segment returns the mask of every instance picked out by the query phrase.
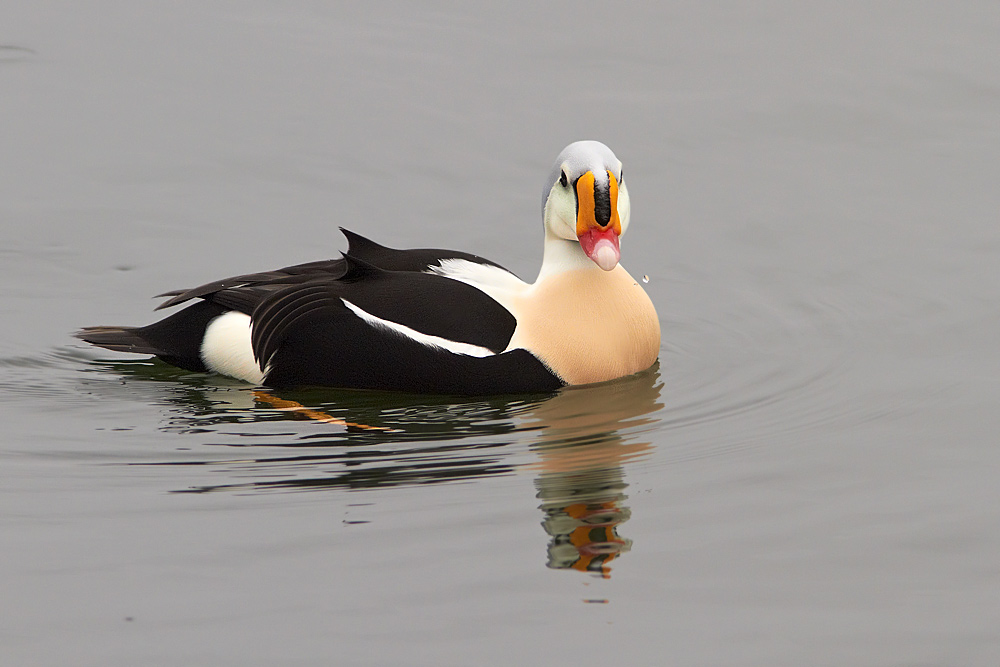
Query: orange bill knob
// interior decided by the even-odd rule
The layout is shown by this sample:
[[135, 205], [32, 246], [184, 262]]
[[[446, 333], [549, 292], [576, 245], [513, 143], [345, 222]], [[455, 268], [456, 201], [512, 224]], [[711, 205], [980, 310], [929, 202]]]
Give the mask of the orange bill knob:
[[589, 258], [605, 271], [613, 270], [620, 260], [619, 237], [621, 233], [621, 224], [618, 213], [618, 183], [613, 174], [607, 170], [608, 180], [606, 189], [596, 182], [595, 176], [592, 171], [587, 171], [576, 181], [577, 207], [577, 219], [576, 232], [582, 248]]

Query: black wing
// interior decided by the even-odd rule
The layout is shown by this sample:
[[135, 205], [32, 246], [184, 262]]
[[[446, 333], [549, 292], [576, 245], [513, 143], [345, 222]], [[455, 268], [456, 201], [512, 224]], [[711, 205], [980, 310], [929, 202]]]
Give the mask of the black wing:
[[[313, 285], [274, 295], [259, 308], [260, 321], [255, 323], [253, 338], [254, 351], [266, 370], [265, 385], [276, 387], [329, 386], [443, 394], [486, 395], [549, 392], [562, 387], [564, 383], [540, 361], [523, 349], [482, 357], [467, 356], [424, 344], [389, 329], [372, 325], [359, 317], [345, 305], [335, 285]], [[439, 277], [440, 282], [455, 282]]]
[[[264, 299], [252, 313], [253, 326], [252, 341], [255, 355], [264, 367], [287, 335], [307, 315], [312, 322], [314, 312], [322, 309], [351, 312], [343, 302], [346, 301], [377, 318], [405, 326], [421, 333], [485, 348], [497, 353], [506, 349], [516, 326], [516, 319], [509, 311], [489, 296], [470, 285], [434, 274], [385, 270], [350, 255], [344, 255], [345, 271], [339, 278], [316, 279], [275, 292]], [[336, 323], [330, 322], [330, 328], [335, 331]]]
[[[191, 289], [175, 290], [158, 295], [169, 299], [158, 306], [157, 310], [171, 307], [195, 298], [200, 298], [228, 308], [251, 314], [256, 306], [272, 294], [291, 285], [299, 285], [317, 280], [335, 280], [343, 276], [347, 270], [345, 260], [341, 258], [316, 261], [271, 271], [240, 275], [211, 282]], [[392, 271], [422, 272], [446, 259], [463, 259], [474, 262], [504, 268], [491, 261], [469, 253], [439, 249], [418, 249], [402, 250], [385, 247], [351, 231], [341, 228], [349, 244], [347, 254], [380, 268]]]

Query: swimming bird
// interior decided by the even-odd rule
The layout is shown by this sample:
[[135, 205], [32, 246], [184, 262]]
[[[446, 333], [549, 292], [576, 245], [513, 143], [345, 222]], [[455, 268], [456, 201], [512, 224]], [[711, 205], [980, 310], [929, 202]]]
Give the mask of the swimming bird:
[[276, 387], [322, 386], [444, 394], [479, 395], [543, 392], [566, 386], [607, 381], [646, 370], [657, 360], [661, 332], [656, 311], [644, 289], [620, 264], [620, 239], [630, 224], [630, 201], [620, 162], [609, 148], [596, 140], [571, 143], [558, 156], [543, 191], [544, 255], [536, 282], [529, 284], [494, 262], [469, 253], [437, 249], [402, 250], [385, 247], [343, 228], [349, 247], [342, 257], [223, 279], [191, 289], [168, 292], [157, 310], [196, 301], [169, 317], [144, 327], [101, 326], [84, 328], [75, 336], [92, 344], [115, 351], [149, 354], [190, 371], [219, 373], [257, 385]]

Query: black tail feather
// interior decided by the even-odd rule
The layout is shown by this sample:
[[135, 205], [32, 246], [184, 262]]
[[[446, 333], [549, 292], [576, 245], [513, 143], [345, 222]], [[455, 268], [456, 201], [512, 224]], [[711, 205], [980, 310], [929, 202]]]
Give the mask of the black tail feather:
[[120, 352], [160, 355], [164, 352], [144, 338], [141, 333], [141, 327], [95, 326], [85, 328], [75, 333], [75, 337], [102, 348]]
[[191, 371], [202, 372], [208, 370], [201, 358], [201, 346], [209, 323], [228, 309], [214, 303], [200, 301], [158, 322], [142, 327], [98, 326], [85, 328], [75, 334], [78, 338], [100, 347], [114, 351], [154, 355], [169, 363]]

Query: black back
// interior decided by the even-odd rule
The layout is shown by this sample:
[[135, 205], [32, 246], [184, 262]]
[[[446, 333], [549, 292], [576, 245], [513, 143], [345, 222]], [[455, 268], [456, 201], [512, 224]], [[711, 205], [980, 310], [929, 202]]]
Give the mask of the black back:
[[[215, 281], [190, 289], [174, 290], [157, 296], [171, 298], [159, 305], [157, 310], [171, 307], [195, 298], [216, 302], [229, 308], [251, 315], [254, 307], [270, 294], [280, 289], [318, 279], [336, 279], [342, 277], [348, 268], [344, 258], [317, 261], [286, 267], [278, 270], [235, 276]], [[422, 272], [446, 259], [462, 259], [503, 269], [500, 265], [473, 254], [443, 249], [423, 249], [401, 250], [385, 247], [351, 231], [341, 228], [349, 244], [346, 254], [383, 269], [392, 271]]]

